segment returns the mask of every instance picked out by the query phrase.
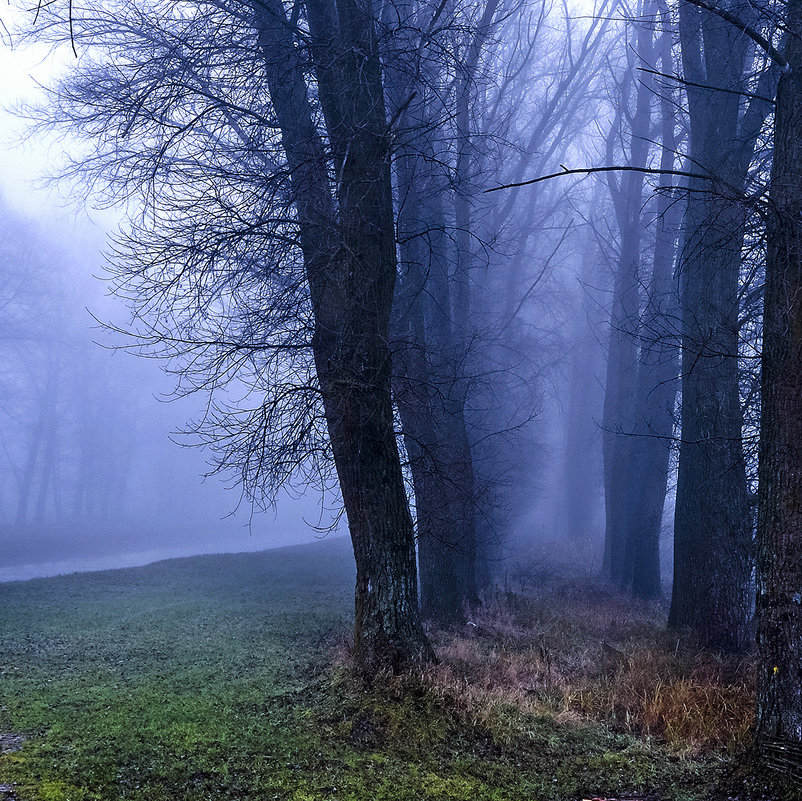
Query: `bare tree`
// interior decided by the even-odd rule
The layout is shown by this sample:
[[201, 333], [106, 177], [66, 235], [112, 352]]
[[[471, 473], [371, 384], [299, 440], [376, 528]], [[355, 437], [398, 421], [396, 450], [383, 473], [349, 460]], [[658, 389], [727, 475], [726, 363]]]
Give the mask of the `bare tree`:
[[[654, 64], [652, 32], [646, 24], [634, 25], [634, 45], [628, 56], [627, 70], [623, 78], [615, 117], [607, 138], [607, 163], [613, 163], [616, 140], [623, 135], [627, 140], [624, 145], [628, 165], [636, 169], [621, 174], [608, 173], [607, 179], [614, 205], [619, 234], [619, 251], [613, 286], [604, 406], [602, 422], [606, 513], [604, 571], [615, 584], [625, 589], [631, 585], [631, 567], [627, 545], [628, 518], [631, 501], [628, 483], [627, 452], [635, 411], [633, 407], [637, 382], [639, 324], [641, 303], [643, 222], [642, 217], [644, 174], [641, 170], [647, 166], [651, 128], [652, 88], [646, 80], [635, 80], [636, 62]], [[640, 16], [645, 13], [645, 6], [640, 4]], [[634, 89], [634, 106], [629, 97]]]
[[[57, 92], [51, 118], [81, 134], [100, 134], [91, 153], [74, 161], [74, 173], [106, 189], [112, 201], [128, 197], [141, 209], [118, 242], [116, 290], [132, 302], [143, 348], [173, 358], [182, 391], [202, 389], [221, 399], [198, 431], [217, 452], [221, 468], [235, 470], [255, 499], [272, 492], [295, 472], [334, 463], [352, 537], [357, 566], [355, 660], [365, 672], [433, 656], [419, 621], [413, 532], [393, 425], [389, 328], [396, 272], [388, 123], [374, 20], [369, 6], [348, 0], [335, 4], [308, 2], [304, 19], [289, 19], [279, 1], [150, 5], [146, 9], [124, 2], [100, 11], [72, 9], [75, 45], [91, 41], [93, 58], [82, 61]], [[64, 39], [70, 33], [56, 8], [31, 35]], [[226, 389], [235, 381], [255, 402], [251, 409], [226, 406]]]

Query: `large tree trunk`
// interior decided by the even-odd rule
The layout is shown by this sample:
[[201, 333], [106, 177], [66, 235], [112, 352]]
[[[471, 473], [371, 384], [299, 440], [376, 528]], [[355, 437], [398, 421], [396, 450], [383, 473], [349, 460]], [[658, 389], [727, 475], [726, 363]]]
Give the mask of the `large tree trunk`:
[[301, 60], [279, 0], [259, 0], [255, 7], [271, 97], [281, 132], [295, 199], [300, 237], [314, 314], [313, 351], [333, 454], [350, 529], [357, 569], [354, 646], [357, 665], [368, 675], [384, 667], [395, 668], [408, 661], [434, 658], [419, 619], [413, 528], [405, 491], [393, 423], [389, 328], [396, 269], [393, 211], [381, 77], [370, 12], [351, 0], [339, 1], [336, 11], [325, 3], [308, 2], [319, 83], [319, 98], [325, 114], [334, 160], [338, 168], [337, 217], [330, 191], [323, 145], [313, 123]]
[[445, 623], [459, 618], [464, 604], [475, 601], [473, 511], [474, 499], [465, 489], [473, 483], [465, 478], [463, 456], [467, 441], [461, 409], [450, 408], [448, 401], [454, 367], [449, 358], [453, 349], [447, 321], [443, 321], [439, 331], [435, 320], [443, 313], [438, 303], [426, 303], [428, 296], [437, 292], [435, 273], [443, 269], [443, 255], [430, 248], [442, 227], [442, 221], [411, 220], [409, 209], [425, 210], [434, 198], [426, 199], [414, 190], [416, 181], [405, 170], [414, 159], [405, 158], [399, 169], [399, 190], [405, 199], [399, 217], [401, 272], [395, 310], [394, 390], [403, 429], [415, 495], [422, 614]]
[[776, 101], [773, 166], [771, 173], [763, 335], [761, 437], [759, 470], [758, 559], [758, 594], [757, 598], [758, 650], [756, 746], [760, 754], [769, 754], [776, 740], [802, 744], [802, 282], [802, 0], [789, 0], [786, 9], [788, 71], [780, 79]]
[[708, 186], [692, 185], [685, 218], [686, 238], [681, 266], [682, 342], [682, 411], [675, 523], [675, 553], [673, 592], [669, 621], [672, 626], [691, 627], [706, 645], [727, 650], [740, 650], [749, 642], [751, 525], [741, 438], [742, 419], [738, 387], [738, 282], [743, 214], [728, 201], [711, 194]]
[[[741, 650], [750, 642], [752, 528], [743, 451], [738, 361], [739, 319], [738, 295], [745, 212], [737, 196], [744, 184], [761, 118], [754, 98], [743, 114], [740, 96], [732, 90], [744, 84], [751, 46], [741, 32], [710, 13], [685, 4], [680, 7], [680, 33], [685, 77], [699, 86], [686, 86], [691, 124], [691, 162], [712, 177], [708, 180], [692, 178], [684, 224], [685, 238], [679, 266], [682, 327], [682, 425], [675, 520], [674, 584], [669, 622], [672, 626], [691, 627], [705, 645], [725, 650]], [[723, 92], [701, 86], [720, 87]]]

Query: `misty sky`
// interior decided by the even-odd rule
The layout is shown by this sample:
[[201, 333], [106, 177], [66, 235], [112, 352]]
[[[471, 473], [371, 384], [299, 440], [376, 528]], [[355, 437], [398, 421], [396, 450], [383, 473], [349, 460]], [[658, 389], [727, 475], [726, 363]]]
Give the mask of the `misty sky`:
[[[250, 513], [248, 507], [227, 518], [237, 505], [238, 491], [226, 491], [219, 478], [201, 479], [206, 466], [203, 454], [196, 449], [183, 449], [169, 441], [170, 434], [198, 412], [200, 398], [167, 404], [156, 399], [171, 390], [171, 381], [158, 364], [98, 348], [104, 368], [135, 387], [136, 398], [129, 398], [132, 414], [137, 413], [137, 436], [148, 442], [147, 457], [143, 457], [138, 472], [152, 472], [152, 477], [137, 477], [145, 488], [159, 482], [171, 513], [169, 520], [142, 525], [135, 534], [128, 530], [90, 533], [56, 525], [57, 545], [52, 530], [38, 543], [36, 531], [27, 533], [27, 546], [8, 526], [0, 531], [0, 581], [74, 568], [109, 567], [182, 553], [249, 550], [310, 540], [319, 534], [308, 525], [321, 522], [317, 497], [301, 499], [282, 497], [277, 513], [256, 514], [248, 528]], [[22, 141], [25, 125], [14, 113], [15, 105], [42, 97], [39, 85], [51, 83], [61, 64], [75, 57], [68, 51], [53, 55], [40, 47], [16, 48], [8, 30], [0, 30], [0, 176], [0, 192], [6, 203], [30, 219], [40, 229], [47, 228], [57, 242], [67, 243], [76, 252], [64, 253], [64, 265], [53, 264], [54, 270], [78, 263], [83, 277], [69, 278], [82, 286], [80, 292], [64, 293], [63, 313], [72, 316], [88, 340], [102, 340], [108, 334], [98, 331], [89, 311], [104, 319], [122, 309], [118, 301], [107, 299], [103, 283], [87, 279], [103, 270], [101, 253], [107, 230], [113, 230], [119, 213], [112, 210], [83, 209], [71, 200], [68, 186], [44, 188], [43, 177], [57, 165], [64, 143], [37, 138]], [[0, 12], [3, 25], [10, 30], [21, 21], [17, 13], [5, 6]], [[144, 507], [152, 500], [142, 497]]]

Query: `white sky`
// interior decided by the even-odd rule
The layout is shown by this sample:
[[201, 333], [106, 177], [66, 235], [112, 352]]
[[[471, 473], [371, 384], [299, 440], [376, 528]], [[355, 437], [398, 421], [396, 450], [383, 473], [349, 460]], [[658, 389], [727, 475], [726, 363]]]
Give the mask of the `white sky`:
[[[10, 33], [16, 25], [28, 22], [27, 17], [6, 5], [0, 7], [0, 18], [3, 24], [0, 33], [0, 186], [6, 199], [21, 210], [35, 216], [41, 216], [44, 206], [52, 215], [61, 204], [55, 192], [36, 189], [36, 182], [47, 172], [48, 164], [57, 161], [61, 150], [58, 145], [43, 140], [20, 142], [25, 126], [12, 108], [21, 101], [31, 101], [42, 95], [38, 84], [49, 84], [58, 73], [60, 63], [63, 67], [67, 54], [55, 56], [42, 46], [19, 47]], [[66, 212], [62, 208], [60, 216]]]

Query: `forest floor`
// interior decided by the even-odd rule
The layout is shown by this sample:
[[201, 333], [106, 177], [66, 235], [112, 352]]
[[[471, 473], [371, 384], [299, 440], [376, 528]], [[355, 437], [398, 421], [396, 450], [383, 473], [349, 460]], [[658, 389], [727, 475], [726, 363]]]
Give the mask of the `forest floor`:
[[349, 674], [347, 637], [353, 601], [353, 567], [347, 540], [336, 540], [254, 554], [207, 556], [165, 561], [144, 567], [0, 584], [0, 799], [23, 801], [189, 801], [233, 799], [424, 801], [431, 800], [555, 801], [589, 799], [789, 801], [802, 796], [798, 788], [778, 786], [746, 769], [743, 756], [750, 738], [752, 668], [749, 660], [722, 660], [664, 632], [664, 610], [657, 604], [634, 606], [596, 586], [591, 577], [567, 573], [544, 561], [522, 572], [465, 625], [432, 633], [441, 664], [364, 686]]

